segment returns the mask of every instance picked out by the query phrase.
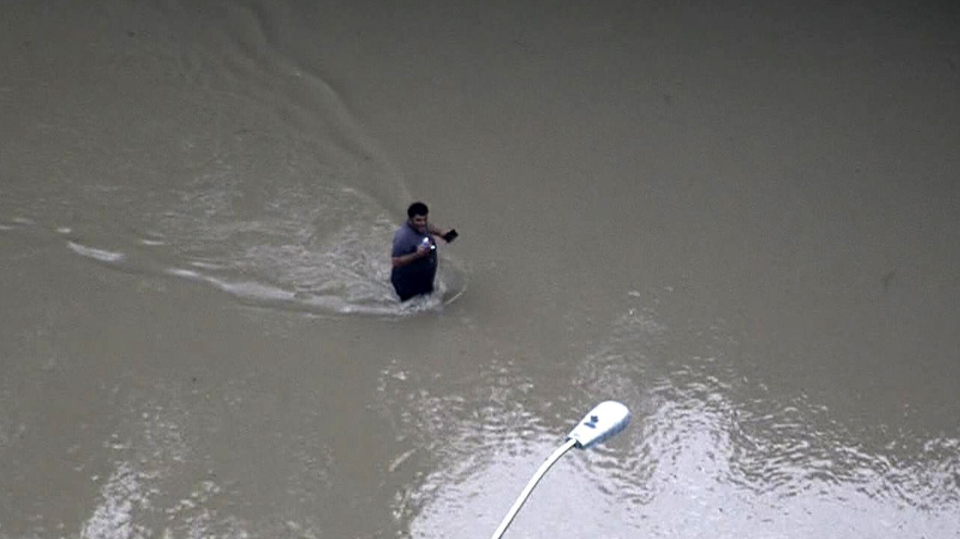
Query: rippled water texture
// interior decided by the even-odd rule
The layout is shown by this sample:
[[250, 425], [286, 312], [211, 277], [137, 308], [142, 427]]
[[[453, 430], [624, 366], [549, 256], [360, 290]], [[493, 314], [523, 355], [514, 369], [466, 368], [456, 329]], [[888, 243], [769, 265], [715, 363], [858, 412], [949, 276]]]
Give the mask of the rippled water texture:
[[[392, 206], [406, 190], [401, 181], [385, 171], [354, 126], [342, 100], [318, 77], [304, 73], [293, 61], [272, 51], [256, 10], [226, 4], [212, 8], [228, 21], [221, 27], [187, 21], [199, 7], [180, 6], [129, 14], [152, 19], [144, 37], [129, 29], [126, 42], [114, 43], [102, 37], [85, 51], [83, 80], [63, 96], [55, 85], [25, 99], [35, 102], [37, 116], [17, 111], [32, 123], [27, 143], [14, 149], [20, 174], [15, 174], [7, 196], [15, 216], [48, 234], [58, 232], [72, 251], [125, 271], [158, 272], [206, 282], [238, 298], [258, 304], [278, 304], [320, 313], [398, 313], [388, 281], [389, 261], [384, 255], [398, 217]], [[463, 285], [462, 270], [441, 273], [441, 289], [454, 296]], [[48, 58], [31, 40], [17, 47], [29, 57]], [[52, 169], [52, 177], [38, 186], [28, 175], [35, 170]], [[108, 77], [116, 87], [116, 95], [98, 85], [98, 77]], [[44, 16], [55, 19], [70, 16], [56, 8]], [[70, 79], [70, 72], [56, 75], [61, 82]]]
[[[632, 410], [631, 427], [599, 447], [566, 455], [545, 476], [505, 537], [960, 538], [960, 272], [960, 11], [951, 3], [717, 3], [539, 2], [96, 1], [73, 3], [0, 1], [0, 539], [489, 537], [530, 477], [589, 408], [611, 398]], [[438, 293], [401, 306], [389, 285], [389, 240], [415, 198], [430, 203], [433, 223], [460, 231], [457, 242], [441, 245]]]

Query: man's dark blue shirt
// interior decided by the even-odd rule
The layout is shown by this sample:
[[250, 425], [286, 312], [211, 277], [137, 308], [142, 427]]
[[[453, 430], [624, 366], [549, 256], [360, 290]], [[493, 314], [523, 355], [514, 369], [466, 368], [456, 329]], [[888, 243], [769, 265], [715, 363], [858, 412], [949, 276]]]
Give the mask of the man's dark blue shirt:
[[[399, 267], [393, 267], [391, 273], [391, 281], [402, 302], [417, 295], [430, 294], [434, 288], [434, 281], [438, 264], [436, 249], [434, 247], [428, 255]], [[416, 252], [418, 247], [425, 238], [435, 247], [435, 242], [429, 234], [424, 234], [416, 230], [408, 221], [402, 225], [394, 234], [391, 257], [397, 257], [407, 255]]]

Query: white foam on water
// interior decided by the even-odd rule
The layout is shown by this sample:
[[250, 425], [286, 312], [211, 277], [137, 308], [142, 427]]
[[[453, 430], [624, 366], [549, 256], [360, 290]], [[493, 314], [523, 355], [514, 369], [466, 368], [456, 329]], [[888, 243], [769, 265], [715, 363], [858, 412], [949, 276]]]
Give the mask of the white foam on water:
[[81, 539], [130, 539], [149, 536], [149, 530], [136, 523], [136, 513], [146, 498], [137, 472], [130, 463], [120, 462], [100, 490], [100, 501], [88, 519], [83, 523], [80, 534]]
[[90, 247], [71, 241], [67, 243], [68, 248], [77, 254], [103, 262], [113, 263], [123, 261], [127, 256], [123, 253]]

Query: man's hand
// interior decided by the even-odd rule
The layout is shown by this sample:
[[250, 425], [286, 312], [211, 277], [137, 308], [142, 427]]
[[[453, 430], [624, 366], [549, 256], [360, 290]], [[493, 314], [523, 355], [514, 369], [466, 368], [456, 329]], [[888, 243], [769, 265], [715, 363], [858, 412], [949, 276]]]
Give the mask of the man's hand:
[[431, 249], [427, 246], [420, 244], [414, 252], [397, 257], [392, 257], [391, 260], [392, 267], [402, 267], [428, 255]]
[[440, 237], [443, 238], [446, 243], [450, 243], [451, 242], [458, 237], [458, 233], [455, 229], [451, 228], [446, 231], [442, 234], [440, 234]]

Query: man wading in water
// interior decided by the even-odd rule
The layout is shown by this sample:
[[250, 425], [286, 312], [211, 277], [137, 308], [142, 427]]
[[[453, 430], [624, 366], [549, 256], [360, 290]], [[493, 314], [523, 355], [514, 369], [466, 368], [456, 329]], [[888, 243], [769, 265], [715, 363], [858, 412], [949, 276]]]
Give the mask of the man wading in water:
[[436, 242], [432, 236], [439, 236], [449, 243], [458, 236], [454, 229], [442, 231], [428, 222], [428, 207], [423, 202], [414, 202], [407, 209], [408, 220], [394, 233], [391, 257], [392, 268], [391, 273], [391, 281], [401, 301], [406, 301], [413, 297], [432, 293], [434, 289], [434, 281], [438, 263]]

